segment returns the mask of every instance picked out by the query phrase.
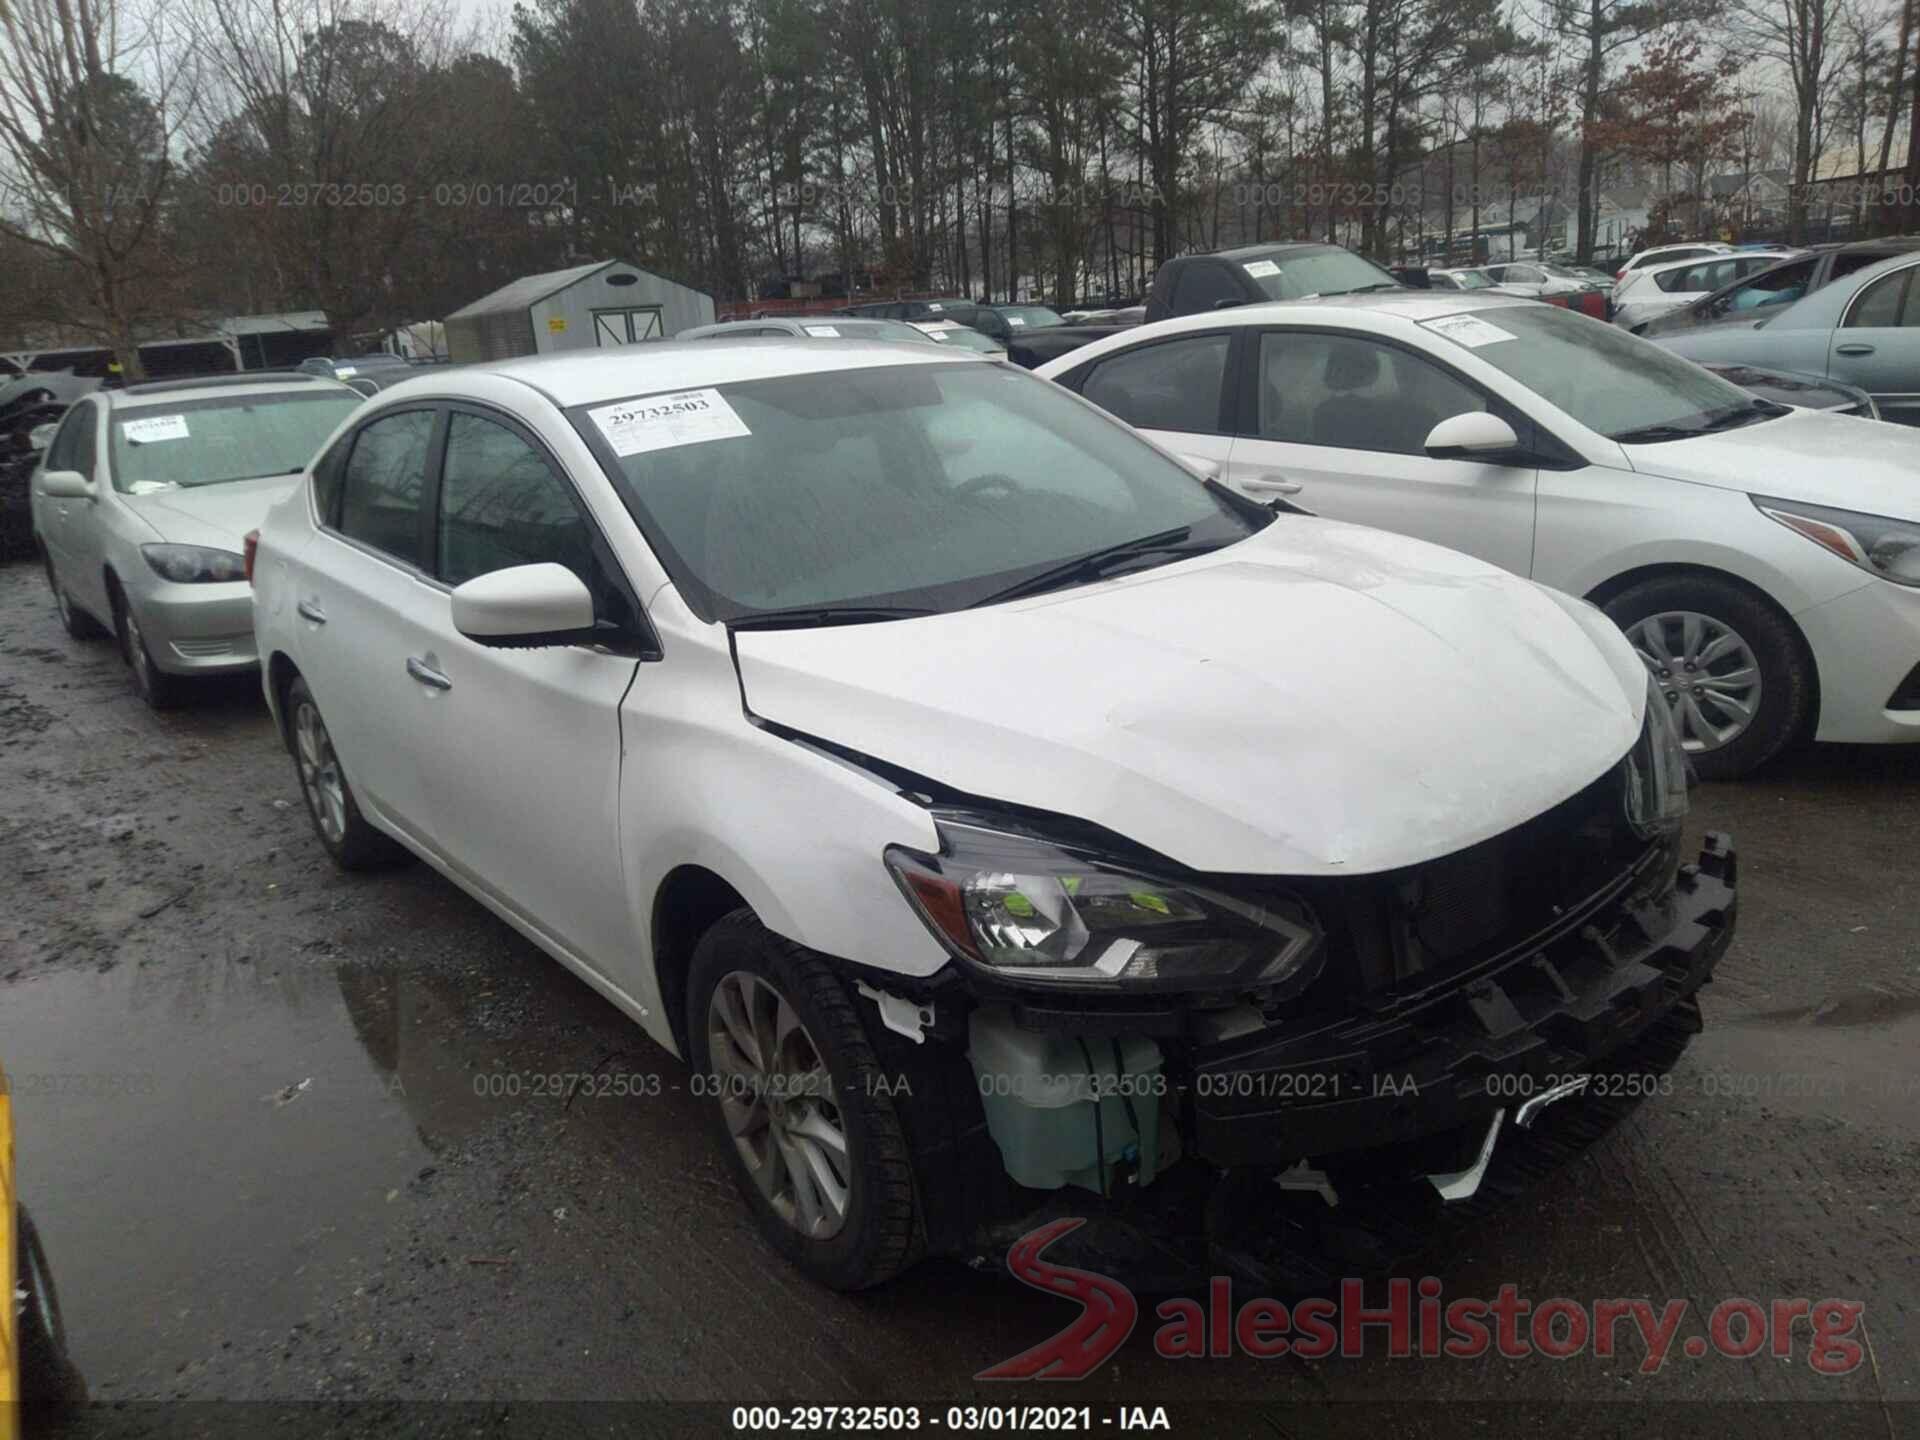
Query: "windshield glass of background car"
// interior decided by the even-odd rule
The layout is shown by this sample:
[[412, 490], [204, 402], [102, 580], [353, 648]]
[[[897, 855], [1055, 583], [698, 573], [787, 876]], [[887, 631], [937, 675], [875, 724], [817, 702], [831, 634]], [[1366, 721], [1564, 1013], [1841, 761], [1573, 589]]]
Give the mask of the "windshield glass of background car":
[[[1027, 575], [1112, 545], [1188, 526], [1193, 543], [1227, 544], [1260, 528], [1174, 461], [1070, 394], [1024, 373], [981, 363], [936, 364], [832, 371], [736, 384], [701, 393], [719, 415], [724, 437], [651, 448], [615, 459], [614, 482], [691, 606], [711, 619], [803, 606], [892, 605], [960, 609]], [[619, 406], [589, 406], [570, 412], [575, 424], [605, 460], [614, 450], [603, 421]]]
[[1269, 257], [1243, 262], [1247, 273], [1271, 300], [1299, 299], [1312, 295], [1331, 295], [1382, 284], [1399, 288], [1395, 277], [1366, 259], [1335, 247], [1281, 252]]
[[1061, 325], [1063, 321], [1058, 313], [1044, 306], [1007, 306], [997, 307], [997, 312], [1011, 324], [1018, 321], [1018, 328], [1034, 329]]
[[1610, 438], [1659, 425], [1696, 426], [1706, 418], [1751, 406], [1751, 396], [1694, 364], [1605, 323], [1550, 306], [1516, 305], [1426, 322], [1426, 329], [1457, 343], [1592, 430]]
[[135, 493], [171, 486], [196, 486], [293, 473], [305, 466], [333, 430], [363, 402], [360, 396], [349, 391], [328, 389], [320, 393], [254, 394], [116, 409], [109, 424], [112, 483], [118, 492]]

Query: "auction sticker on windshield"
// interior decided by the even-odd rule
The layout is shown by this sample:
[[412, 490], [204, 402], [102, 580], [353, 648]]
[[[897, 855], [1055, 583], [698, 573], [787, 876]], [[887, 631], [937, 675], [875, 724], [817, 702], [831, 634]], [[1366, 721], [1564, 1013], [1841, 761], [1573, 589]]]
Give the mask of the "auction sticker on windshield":
[[1247, 263], [1244, 268], [1247, 275], [1257, 278], [1280, 275], [1282, 269], [1277, 263], [1270, 260], [1260, 260]]
[[825, 338], [831, 338], [838, 337], [840, 333], [836, 326], [828, 325], [808, 325], [803, 327], [805, 331], [809, 336]]
[[644, 400], [604, 406], [587, 412], [618, 457], [636, 454], [716, 440], [749, 436], [751, 431], [716, 389], [709, 388], [648, 397]]
[[185, 415], [173, 414], [124, 420], [121, 424], [123, 438], [134, 445], [190, 438]]
[[1472, 315], [1456, 315], [1424, 322], [1425, 328], [1470, 349], [1514, 339], [1513, 334]]

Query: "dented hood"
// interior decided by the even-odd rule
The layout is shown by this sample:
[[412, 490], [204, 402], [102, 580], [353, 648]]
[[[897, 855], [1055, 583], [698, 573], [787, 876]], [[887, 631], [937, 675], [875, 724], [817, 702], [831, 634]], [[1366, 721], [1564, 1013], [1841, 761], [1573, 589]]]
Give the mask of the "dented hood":
[[745, 701], [755, 714], [978, 796], [1091, 820], [1196, 870], [1297, 875], [1367, 873], [1432, 859], [1502, 832], [1579, 791], [1624, 755], [1640, 731], [1646, 674], [1623, 637], [1594, 610], [1466, 556], [1386, 532], [1291, 516], [1229, 549], [1155, 570], [1023, 601], [908, 621], [736, 635]]

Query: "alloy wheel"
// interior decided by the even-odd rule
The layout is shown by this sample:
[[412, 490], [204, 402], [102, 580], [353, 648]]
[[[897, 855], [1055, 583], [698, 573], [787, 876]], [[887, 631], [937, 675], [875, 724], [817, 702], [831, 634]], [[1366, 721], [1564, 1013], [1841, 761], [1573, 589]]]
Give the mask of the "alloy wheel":
[[309, 701], [302, 701], [294, 716], [296, 757], [301, 782], [314, 817], [328, 843], [337, 847], [344, 840], [347, 818], [344, 779], [326, 727], [315, 706]]
[[1761, 710], [1762, 675], [1754, 650], [1738, 632], [1713, 617], [1694, 611], [1665, 611], [1645, 617], [1626, 632], [1665, 696], [1686, 751], [1697, 753], [1720, 749], [1746, 732]]
[[846, 1226], [851, 1202], [851, 1168], [846, 1127], [829, 1067], [800, 1016], [785, 996], [764, 976], [735, 970], [721, 978], [708, 1004], [708, 1046], [723, 1113], [734, 1144], [751, 1177], [775, 1213], [802, 1235], [813, 1240], [830, 1240]]

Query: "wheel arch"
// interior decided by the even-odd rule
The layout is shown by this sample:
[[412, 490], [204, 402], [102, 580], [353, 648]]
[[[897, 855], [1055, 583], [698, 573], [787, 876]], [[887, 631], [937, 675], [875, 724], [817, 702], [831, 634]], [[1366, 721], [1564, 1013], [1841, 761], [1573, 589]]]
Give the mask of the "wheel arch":
[[655, 890], [650, 919], [652, 960], [659, 1001], [681, 1056], [689, 1055], [685, 1010], [687, 983], [694, 951], [703, 935], [725, 916], [743, 908], [752, 908], [739, 890], [717, 872], [697, 863], [682, 863], [669, 872]]
[[290, 748], [292, 742], [286, 712], [286, 694], [292, 683], [301, 673], [292, 658], [283, 650], [275, 650], [267, 659], [265, 669], [271, 713], [276, 730], [283, 744]]
[[1812, 694], [1801, 736], [1814, 734], [1818, 729], [1821, 706], [1821, 686], [1818, 660], [1802, 629], [1789, 611], [1762, 587], [1732, 572], [1714, 566], [1683, 562], [1659, 562], [1639, 566], [1611, 577], [1592, 588], [1584, 598], [1603, 610], [1612, 600], [1644, 582], [1667, 579], [1696, 579], [1725, 584], [1741, 591], [1769, 610], [1783, 623], [1807, 664]]

